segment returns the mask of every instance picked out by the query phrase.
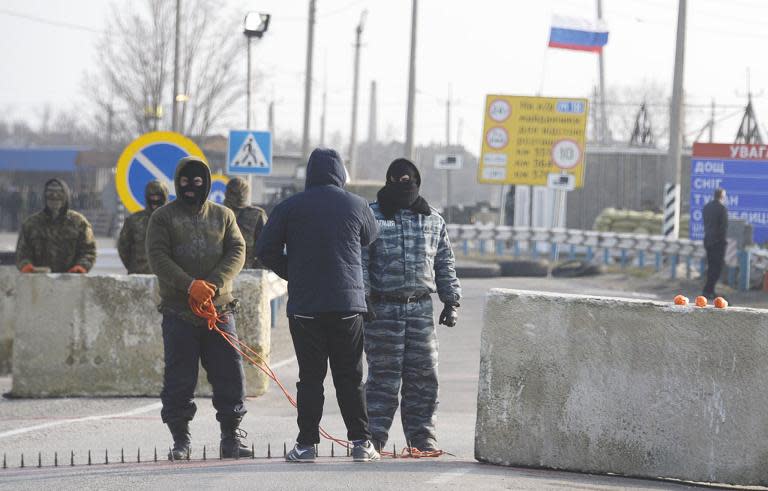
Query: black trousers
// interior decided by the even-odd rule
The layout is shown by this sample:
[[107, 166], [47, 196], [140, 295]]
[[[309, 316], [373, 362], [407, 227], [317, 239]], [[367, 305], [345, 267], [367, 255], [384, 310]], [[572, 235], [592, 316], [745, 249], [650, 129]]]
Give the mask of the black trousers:
[[358, 314], [340, 314], [334, 313], [302, 316], [289, 315], [289, 326], [299, 366], [299, 380], [297, 384], [297, 397], [299, 434], [296, 442], [301, 445], [310, 445], [320, 443], [319, 426], [322, 416], [324, 401], [324, 390], [323, 383], [326, 376], [329, 363], [341, 413], [348, 431], [347, 436], [349, 440], [369, 440], [371, 436], [368, 427], [368, 420], [363, 381], [362, 353], [364, 348], [362, 315]]
[[716, 282], [720, 279], [724, 265], [724, 260], [726, 249], [726, 243], [721, 243], [705, 246], [707, 258], [707, 280], [702, 292], [706, 295], [714, 295]]
[[[243, 417], [246, 412], [244, 405], [245, 391], [245, 382], [241, 355], [234, 350], [221, 335], [204, 327], [195, 326], [174, 315], [163, 314], [162, 326], [165, 364], [163, 388], [161, 394], [162, 407], [161, 416], [164, 423], [192, 420], [196, 412], [194, 394], [198, 378], [199, 363], [203, 366], [213, 390], [212, 402], [217, 412], [216, 418], [220, 423]], [[224, 331], [236, 335], [234, 316], [226, 313], [227, 322], [218, 326]]]

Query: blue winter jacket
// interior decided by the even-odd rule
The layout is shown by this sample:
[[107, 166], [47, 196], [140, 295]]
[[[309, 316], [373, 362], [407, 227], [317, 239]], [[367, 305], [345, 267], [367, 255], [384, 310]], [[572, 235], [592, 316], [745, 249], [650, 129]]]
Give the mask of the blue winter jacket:
[[448, 236], [444, 219], [433, 208], [431, 214], [426, 216], [407, 209], [400, 209], [391, 220], [386, 219], [376, 202], [370, 205], [379, 226], [379, 237], [369, 246], [363, 248], [364, 275], [367, 292], [399, 296], [409, 296], [437, 292], [442, 303], [457, 304], [461, 295], [461, 288], [455, 272], [455, 260]]
[[370, 244], [377, 236], [377, 224], [367, 203], [363, 198], [342, 189], [345, 182], [346, 172], [337, 151], [317, 148], [311, 155], [307, 166], [305, 191], [286, 199], [274, 208], [255, 246], [255, 254], [266, 266], [288, 282], [287, 315], [333, 312], [367, 312], [366, 307], [361, 254], [361, 247]]

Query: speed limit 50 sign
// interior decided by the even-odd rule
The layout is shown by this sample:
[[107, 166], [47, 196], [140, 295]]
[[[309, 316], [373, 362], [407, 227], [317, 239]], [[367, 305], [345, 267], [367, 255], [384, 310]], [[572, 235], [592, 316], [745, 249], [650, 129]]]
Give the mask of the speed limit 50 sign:
[[583, 184], [586, 124], [588, 117], [588, 103], [586, 99], [576, 98], [559, 98], [493, 95], [488, 95], [486, 100], [482, 149], [478, 170], [478, 181], [482, 183], [547, 186], [549, 175], [555, 173], [572, 175], [573, 179], [568, 180], [569, 184], [580, 188]]

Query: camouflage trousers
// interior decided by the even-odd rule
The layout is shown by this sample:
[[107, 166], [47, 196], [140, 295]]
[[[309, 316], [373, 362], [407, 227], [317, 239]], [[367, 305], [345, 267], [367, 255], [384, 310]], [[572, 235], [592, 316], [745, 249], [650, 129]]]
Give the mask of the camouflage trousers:
[[398, 392], [401, 396], [400, 412], [404, 433], [409, 442], [419, 448], [436, 444], [435, 428], [438, 391], [438, 344], [434, 326], [432, 299], [428, 296], [409, 304], [383, 302], [373, 303], [377, 320], [365, 323], [365, 336], [364, 341], [368, 367], [368, 376], [366, 384], [366, 395], [369, 419], [369, 428], [374, 440], [384, 445], [387, 441], [389, 432], [398, 404]]

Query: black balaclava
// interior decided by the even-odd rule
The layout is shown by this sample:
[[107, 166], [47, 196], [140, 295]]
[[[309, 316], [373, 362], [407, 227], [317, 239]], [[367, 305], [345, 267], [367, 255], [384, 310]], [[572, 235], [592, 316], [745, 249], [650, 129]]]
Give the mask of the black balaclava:
[[[207, 188], [206, 179], [209, 177], [204, 164], [200, 162], [190, 162], [180, 172], [179, 177], [186, 177], [190, 182], [185, 186], [180, 186], [180, 196], [183, 202], [192, 205], [202, 205], [205, 201], [207, 197]], [[195, 186], [192, 181], [197, 177], [202, 178], [203, 182], [201, 186]], [[185, 194], [189, 191], [194, 191], [195, 195], [191, 197]]]
[[45, 202], [45, 209], [48, 210], [53, 217], [57, 217], [67, 205], [67, 190], [58, 180], [52, 179], [46, 183], [44, 192]]
[[[392, 218], [399, 209], [410, 209], [415, 212], [427, 215], [431, 213], [429, 206], [423, 198], [418, 195], [421, 182], [421, 177], [417, 168], [411, 161], [400, 157], [391, 163], [386, 174], [386, 185], [379, 191], [377, 196], [381, 211], [388, 218]], [[402, 183], [400, 179], [406, 175], [410, 178]]]

